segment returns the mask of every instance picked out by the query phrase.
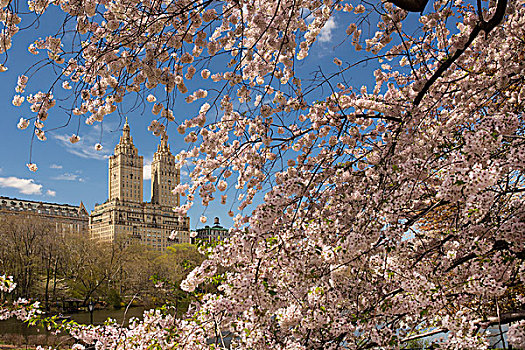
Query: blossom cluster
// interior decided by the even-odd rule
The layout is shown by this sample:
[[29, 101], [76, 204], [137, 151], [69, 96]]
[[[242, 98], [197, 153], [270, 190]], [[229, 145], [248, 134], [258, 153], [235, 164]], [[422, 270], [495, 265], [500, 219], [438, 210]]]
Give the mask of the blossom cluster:
[[[14, 317], [22, 321], [28, 321], [32, 319], [37, 315], [41, 313], [39, 306], [39, 302], [34, 302], [32, 303], [26, 299], [20, 298], [11, 303], [7, 302], [0, 303], [0, 320], [5, 320]], [[16, 286], [12, 276], [0, 275], [0, 292], [5, 293], [12, 293]]]

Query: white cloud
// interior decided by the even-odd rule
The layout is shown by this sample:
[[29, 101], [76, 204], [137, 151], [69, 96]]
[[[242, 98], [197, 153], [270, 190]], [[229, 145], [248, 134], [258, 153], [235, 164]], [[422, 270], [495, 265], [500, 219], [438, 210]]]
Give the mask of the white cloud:
[[20, 193], [30, 195], [38, 194], [42, 194], [42, 185], [35, 183], [33, 179], [25, 179], [14, 177], [9, 177], [5, 178], [0, 176], [0, 187], [7, 187], [17, 189]]
[[143, 180], [151, 180], [151, 164], [152, 160], [150, 157], [149, 159], [145, 159], [143, 169]]
[[70, 135], [54, 135], [53, 137], [60, 143], [65, 147], [66, 151], [82, 158], [91, 159], [104, 160], [109, 158], [108, 150], [102, 150], [98, 151], [94, 149], [94, 145], [98, 142], [94, 138], [89, 135], [83, 138], [82, 137], [78, 143], [72, 144], [69, 140]]
[[64, 167], [61, 165], [53, 164], [49, 167], [52, 169], [61, 169]]
[[337, 27], [337, 25], [333, 17], [330, 17], [323, 28], [322, 28], [317, 37], [318, 41], [322, 43], [330, 42], [332, 39], [333, 30]]
[[46, 195], [53, 197], [57, 196], [56, 195], [56, 191], [52, 190], [47, 190], [46, 193]]
[[189, 176], [189, 172], [185, 170], [181, 170], [180, 175], [181, 173], [181, 177], [187, 177]]
[[51, 178], [54, 180], [71, 181], [75, 181], [84, 182], [84, 179], [79, 176], [81, 175], [78, 174], [68, 173], [64, 173], [62, 174]]

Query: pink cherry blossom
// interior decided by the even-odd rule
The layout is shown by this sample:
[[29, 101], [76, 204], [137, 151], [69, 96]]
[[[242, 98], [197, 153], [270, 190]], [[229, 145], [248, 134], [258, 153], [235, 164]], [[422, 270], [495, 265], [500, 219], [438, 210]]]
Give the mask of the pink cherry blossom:
[[30, 171], [35, 172], [36, 172], [38, 168], [36, 164], [34, 163], [30, 163], [26, 164], [26, 165]]
[[[215, 293], [196, 293], [190, 314], [182, 320], [148, 311], [144, 320], [127, 328], [114, 324], [101, 327], [71, 326], [72, 336], [101, 348], [124, 349], [152, 347], [202, 349], [219, 334], [231, 334], [233, 348], [259, 349], [364, 348], [404, 348], [409, 341], [427, 337], [426, 332], [447, 332], [441, 347], [455, 349], [485, 349], [489, 346], [483, 331], [500, 323], [509, 324], [508, 342], [517, 346], [523, 345], [523, 286], [525, 282], [524, 144], [525, 1], [515, 0], [471, 3], [436, 0], [431, 3], [400, 0], [370, 3], [321, 1], [193, 2], [184, 0], [141, 4], [127, 0], [89, 0], [80, 5], [62, 0], [57, 8], [74, 21], [79, 42], [69, 42], [64, 34], [46, 33], [29, 48], [58, 72], [47, 89], [29, 94], [38, 72], [22, 73], [32, 81], [18, 80], [12, 103], [19, 107], [26, 99], [35, 122], [35, 136], [44, 141], [48, 126], [60, 124], [51, 109], [70, 102], [72, 117], [89, 125], [112, 118], [119, 105], [154, 103], [144, 114], [151, 120], [148, 129], [157, 137], [178, 131], [187, 143], [177, 157], [177, 166], [191, 165], [191, 180], [173, 190], [188, 200], [173, 211], [184, 216], [197, 201], [204, 207], [219, 198], [233, 224], [229, 237], [213, 247], [204, 248], [207, 259], [180, 284], [182, 289], [193, 294], [202, 283], [220, 280]], [[6, 54], [27, 16], [4, 1], [0, 53]], [[28, 8], [44, 19], [49, 2], [31, 1]], [[65, 79], [71, 84], [70, 99], [53, 93]], [[201, 104], [180, 113], [173, 112], [180, 101]], [[411, 8], [415, 3], [425, 10]]]
[[73, 134], [73, 135], [69, 137], [69, 141], [74, 144], [75, 143], [77, 143], [80, 139], [81, 138], [77, 135]]

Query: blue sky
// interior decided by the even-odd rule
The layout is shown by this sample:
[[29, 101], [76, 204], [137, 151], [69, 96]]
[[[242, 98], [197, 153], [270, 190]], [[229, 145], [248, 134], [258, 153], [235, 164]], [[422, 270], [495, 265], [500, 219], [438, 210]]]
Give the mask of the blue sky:
[[[151, 104], [132, 112], [125, 111], [133, 103], [132, 99], [125, 101], [120, 115], [116, 112], [106, 117], [103, 124], [87, 125], [77, 119], [73, 119], [67, 124], [68, 116], [61, 110], [70, 108], [70, 103], [57, 103], [58, 107], [53, 108], [46, 123], [46, 130], [55, 129], [46, 133], [48, 140], [43, 142], [35, 138], [31, 146], [32, 128], [21, 131], [16, 126], [20, 117], [29, 116], [29, 104], [25, 103], [20, 107], [14, 107], [11, 102], [17, 79], [36, 58], [27, 52], [27, 46], [37, 38], [53, 32], [57, 21], [48, 21], [53, 16], [45, 15], [38, 31], [26, 31], [14, 36], [13, 48], [9, 52], [8, 71], [0, 74], [0, 107], [3, 112], [0, 121], [0, 195], [19, 198], [77, 205], [82, 201], [90, 212], [96, 203], [103, 203], [107, 198], [107, 159], [118, 141], [123, 123], [122, 115], [127, 115], [135, 145], [148, 166], [159, 140], [146, 129], [154, 115], [150, 112]], [[349, 23], [342, 20], [338, 13], [335, 18], [331, 19], [320, 34], [307, 59], [297, 64], [297, 74], [307, 76], [310, 72], [320, 67], [328, 72], [338, 69], [332, 62], [335, 52], [340, 59], [351, 61], [347, 54], [353, 51], [348, 41], [342, 43], [346, 36], [344, 32]], [[215, 201], [207, 208], [203, 208], [197, 200], [189, 214], [192, 229], [203, 226], [197, 219], [204, 214], [212, 221], [213, 216], [220, 216], [222, 225], [229, 226], [233, 223], [226, 213], [231, 206], [222, 206]], [[351, 83], [356, 87], [373, 82], [372, 67], [365, 66], [355, 70]], [[196, 112], [201, 105], [196, 103], [188, 105], [180, 98], [175, 107], [176, 120], [180, 121]], [[38, 79], [29, 81], [26, 93], [34, 93], [49, 86], [51, 75], [44, 71], [39, 72]], [[176, 125], [168, 128], [170, 146], [173, 154], [188, 147], [176, 130]], [[149, 202], [150, 191], [149, 168], [145, 168], [144, 199]], [[32, 146], [32, 161], [38, 165], [38, 171], [34, 174], [26, 168]], [[190, 92], [209, 84], [199, 78], [188, 87]], [[80, 142], [72, 145], [68, 140], [69, 136], [76, 133], [79, 127]], [[189, 181], [188, 169], [182, 169], [181, 181]], [[98, 152], [92, 147], [99, 142], [103, 145], [103, 150]]]

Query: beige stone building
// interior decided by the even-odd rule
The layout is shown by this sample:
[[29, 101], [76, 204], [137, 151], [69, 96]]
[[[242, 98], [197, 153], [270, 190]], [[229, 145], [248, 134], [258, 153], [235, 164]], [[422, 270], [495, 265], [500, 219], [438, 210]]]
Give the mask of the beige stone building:
[[0, 216], [16, 216], [33, 218], [50, 222], [54, 224], [56, 228], [56, 232], [62, 234], [74, 233], [81, 234], [88, 234], [88, 230], [89, 214], [81, 201], [80, 206], [74, 206], [66, 204], [61, 204], [35, 201], [12, 198], [2, 196], [0, 199]]
[[[176, 243], [190, 243], [189, 230], [189, 217], [175, 215], [172, 208], [179, 205], [180, 201], [179, 195], [175, 195], [170, 192], [180, 181], [180, 172], [175, 163], [175, 157], [171, 154], [167, 139], [163, 138], [155, 153], [151, 166], [151, 202], [143, 202], [143, 157], [139, 155], [131, 137], [129, 125], [126, 120], [120, 140], [116, 146], [114, 154], [109, 159], [108, 200], [100, 205], [96, 205], [90, 216], [89, 226], [91, 237], [97, 241], [109, 242], [119, 239], [134, 239], [157, 250], [163, 251], [170, 245]], [[169, 239], [171, 232], [177, 232], [174, 240]]]

